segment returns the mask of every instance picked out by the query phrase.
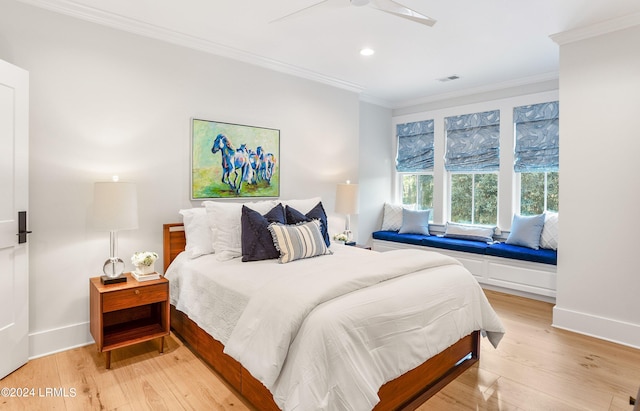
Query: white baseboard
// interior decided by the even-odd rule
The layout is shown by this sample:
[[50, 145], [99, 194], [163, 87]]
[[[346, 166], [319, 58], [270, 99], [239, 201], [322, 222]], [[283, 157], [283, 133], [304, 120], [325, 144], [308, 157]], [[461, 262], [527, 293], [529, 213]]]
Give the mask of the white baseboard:
[[48, 330], [33, 333], [29, 335], [29, 358], [33, 359], [82, 346], [94, 343], [92, 336], [90, 335], [89, 322], [85, 322]]
[[575, 311], [566, 309], [556, 306], [553, 310], [553, 326], [559, 328], [616, 343], [634, 348], [640, 349], [640, 324], [635, 324]]

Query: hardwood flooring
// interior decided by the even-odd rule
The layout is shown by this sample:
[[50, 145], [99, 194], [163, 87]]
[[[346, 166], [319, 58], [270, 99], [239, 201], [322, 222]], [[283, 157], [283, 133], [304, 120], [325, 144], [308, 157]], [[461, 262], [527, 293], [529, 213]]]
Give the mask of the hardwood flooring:
[[[483, 338], [480, 363], [471, 368], [420, 407], [420, 411], [435, 410], [588, 410], [631, 411], [629, 397], [636, 394], [640, 385], [640, 350], [630, 348], [561, 330], [551, 328], [552, 305], [509, 295], [487, 291], [487, 296], [507, 328], [507, 333], [496, 350]], [[156, 340], [113, 351], [112, 370], [106, 370], [104, 354], [97, 352], [94, 344], [33, 360], [0, 382], [0, 388], [15, 388], [14, 394], [27, 390], [27, 396], [19, 397], [0, 396], [0, 410], [247, 410], [251, 409], [238, 395], [172, 334], [166, 341], [165, 354], [158, 354]]]

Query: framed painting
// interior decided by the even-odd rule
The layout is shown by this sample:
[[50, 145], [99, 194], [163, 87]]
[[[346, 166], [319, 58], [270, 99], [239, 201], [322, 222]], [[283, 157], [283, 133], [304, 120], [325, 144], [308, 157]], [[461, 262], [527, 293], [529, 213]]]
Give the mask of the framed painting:
[[279, 174], [280, 130], [274, 129], [196, 119], [192, 119], [192, 127], [191, 196], [193, 200], [210, 199], [258, 197], [279, 197]]

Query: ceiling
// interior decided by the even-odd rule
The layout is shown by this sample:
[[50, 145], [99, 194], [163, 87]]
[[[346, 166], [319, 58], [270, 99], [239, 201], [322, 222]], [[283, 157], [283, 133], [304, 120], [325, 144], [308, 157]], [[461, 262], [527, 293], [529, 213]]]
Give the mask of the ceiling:
[[[363, 99], [393, 108], [476, 91], [486, 91], [510, 86], [558, 79], [559, 46], [548, 36], [640, 12], [640, 0], [398, 0], [401, 4], [436, 19], [438, 23], [430, 27], [367, 7], [352, 6], [349, 0], [331, 0], [281, 20], [274, 20], [314, 4], [319, 0], [61, 0], [20, 0], [31, 4], [125, 30], [218, 54], [359, 92]], [[375, 55], [363, 57], [358, 52], [364, 47], [374, 48]], [[460, 76], [457, 80], [444, 82], [437, 80], [453, 75]]]

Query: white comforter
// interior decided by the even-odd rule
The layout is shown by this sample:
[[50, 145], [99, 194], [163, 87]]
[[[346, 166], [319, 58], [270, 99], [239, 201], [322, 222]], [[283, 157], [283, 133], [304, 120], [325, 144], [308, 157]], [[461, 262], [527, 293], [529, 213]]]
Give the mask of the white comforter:
[[[236, 322], [227, 338], [220, 339], [226, 344], [225, 352], [236, 359], [272, 392], [277, 404], [285, 410], [370, 410], [378, 401], [377, 392], [380, 386], [422, 363], [476, 329], [485, 329], [495, 347], [505, 330], [473, 277], [455, 260], [441, 254], [417, 250], [401, 250], [384, 253], [345, 250], [352, 247], [337, 247], [334, 255], [280, 265], [260, 262], [261, 280], [254, 278], [259, 284], [252, 283], [247, 294], [241, 296], [239, 306], [234, 308], [232, 316]], [[253, 263], [241, 263], [242, 271]]]

